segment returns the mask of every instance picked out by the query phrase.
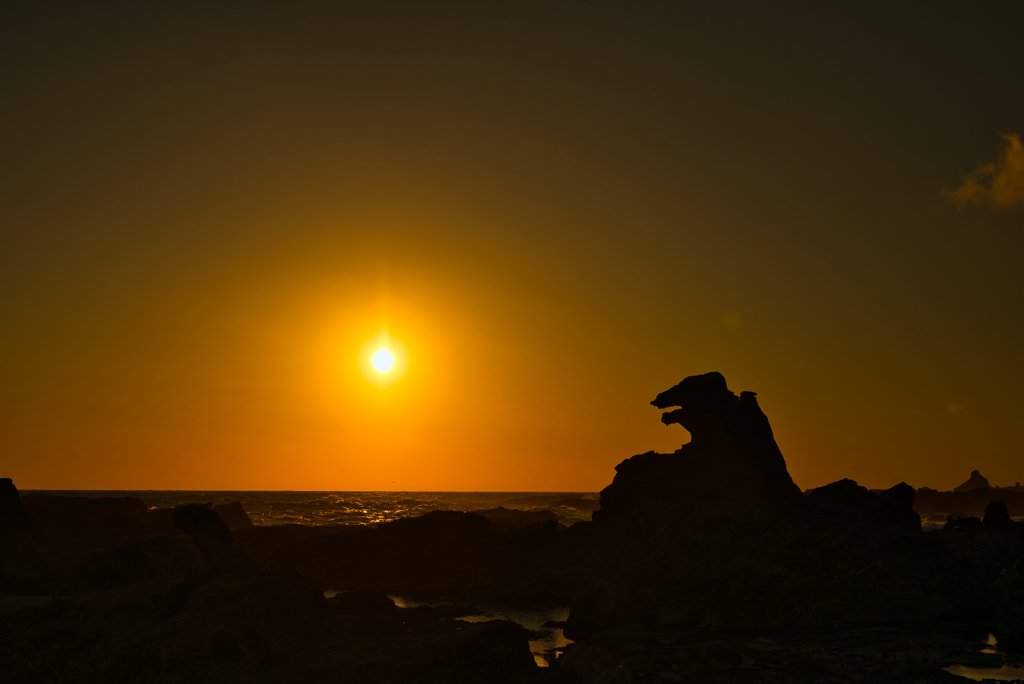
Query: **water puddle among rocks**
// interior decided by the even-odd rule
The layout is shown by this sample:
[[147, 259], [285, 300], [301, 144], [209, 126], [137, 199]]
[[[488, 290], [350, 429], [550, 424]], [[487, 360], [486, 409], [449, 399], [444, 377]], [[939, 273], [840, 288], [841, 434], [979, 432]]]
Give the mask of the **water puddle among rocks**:
[[952, 674], [976, 681], [991, 681], [1024, 682], [1024, 666], [1017, 657], [998, 651], [995, 637], [989, 633], [987, 641], [988, 647], [975, 652], [969, 652], [957, 658], [957, 662], [943, 668]]
[[[534, 608], [515, 608], [491, 606], [467, 606], [476, 610], [476, 613], [454, 618], [473, 623], [495, 620], [512, 620], [532, 633], [529, 645], [538, 666], [547, 668], [550, 662], [559, 656], [560, 651], [574, 642], [566, 638], [563, 633], [563, 627], [569, 613], [569, 607], [565, 606]], [[422, 600], [393, 595], [387, 595], [399, 608], [434, 607], [458, 607], [467, 605], [459, 602], [446, 600]], [[328, 598], [344, 592], [337, 590], [325, 590], [324, 595]]]
[[[550, 661], [558, 657], [559, 650], [574, 642], [565, 638], [562, 629], [569, 612], [569, 607], [557, 607], [534, 609], [474, 606], [480, 609], [479, 614], [456, 618], [468, 622], [484, 622], [494, 620], [510, 620], [517, 623], [533, 633], [529, 646], [539, 667], [548, 667]], [[441, 601], [420, 601], [394, 595], [389, 596], [397, 606], [404, 607], [457, 605], [451, 602]]]

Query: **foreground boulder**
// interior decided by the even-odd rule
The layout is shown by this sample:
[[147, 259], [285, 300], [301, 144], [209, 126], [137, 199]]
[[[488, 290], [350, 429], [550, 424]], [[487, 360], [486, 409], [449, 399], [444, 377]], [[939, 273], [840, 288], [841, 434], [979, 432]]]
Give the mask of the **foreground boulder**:
[[29, 522], [28, 514], [16, 488], [11, 478], [0, 478], [0, 529], [7, 528], [22, 528], [27, 526]]
[[567, 638], [598, 644], [613, 648], [635, 643], [645, 644], [653, 641], [658, 623], [658, 612], [656, 600], [646, 592], [633, 588], [613, 584], [606, 581], [595, 581], [576, 597], [564, 633]]
[[507, 509], [501, 505], [494, 509], [474, 511], [477, 515], [481, 515], [489, 519], [493, 525], [505, 529], [522, 529], [530, 525], [552, 521], [557, 525], [560, 521], [558, 515], [548, 510], [526, 511]]
[[534, 522], [519, 528], [496, 524], [480, 514], [451, 511], [435, 511], [420, 517], [397, 520], [374, 527], [355, 526], [316, 529], [297, 526], [261, 527], [233, 532], [242, 548], [260, 563], [274, 567], [292, 566], [316, 580], [326, 590], [376, 589], [404, 595], [430, 594], [493, 602], [510, 598], [564, 601], [587, 580], [573, 569], [588, 562], [582, 535], [568, 535], [576, 526], [560, 531], [557, 522], [544, 513], [542, 522]]
[[212, 509], [218, 514], [228, 527], [232, 530], [249, 528], [254, 526], [252, 520], [239, 501], [234, 501], [227, 504], [212, 505]]
[[145, 513], [148, 509], [141, 499], [134, 497], [102, 497], [90, 498], [78, 496], [66, 496], [41, 493], [30, 493], [20, 498], [32, 520], [36, 525], [56, 525], [79, 524], [116, 516], [129, 516]]

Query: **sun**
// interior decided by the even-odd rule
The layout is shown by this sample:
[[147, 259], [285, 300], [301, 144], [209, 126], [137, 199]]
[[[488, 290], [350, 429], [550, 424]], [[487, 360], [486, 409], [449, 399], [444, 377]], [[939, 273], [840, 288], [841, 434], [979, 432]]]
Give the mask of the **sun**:
[[372, 360], [373, 365], [379, 372], [386, 372], [391, 368], [394, 362], [394, 359], [391, 353], [384, 349], [377, 351]]
[[371, 384], [383, 389], [401, 381], [407, 373], [409, 364], [409, 353], [404, 343], [383, 329], [380, 333], [365, 341], [358, 355], [358, 367], [364, 378]]

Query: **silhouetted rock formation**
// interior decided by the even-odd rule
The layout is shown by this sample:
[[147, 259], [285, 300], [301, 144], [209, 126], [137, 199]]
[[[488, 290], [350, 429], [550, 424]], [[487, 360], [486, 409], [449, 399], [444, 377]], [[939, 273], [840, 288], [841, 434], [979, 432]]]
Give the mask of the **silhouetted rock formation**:
[[176, 527], [191, 536], [191, 540], [201, 554], [205, 563], [220, 563], [231, 557], [232, 536], [228, 527], [216, 512], [199, 504], [190, 504], [173, 509], [172, 517]]
[[572, 508], [582, 512], [592, 512], [600, 509], [600, 500], [592, 498], [571, 498], [552, 501], [549, 505], [552, 507], [563, 507]]
[[255, 561], [274, 567], [293, 566], [328, 589], [377, 589], [405, 595], [438, 594], [493, 602], [507, 597], [565, 600], [586, 581], [573, 569], [587, 561], [587, 548], [582, 540], [559, 529], [556, 520], [548, 519], [517, 529], [493, 523], [481, 514], [450, 511], [435, 511], [418, 518], [399, 519], [373, 528], [358, 526], [316, 529], [290, 525], [284, 528], [257, 527], [233, 532], [238, 545]]
[[[924, 584], [918, 579], [935, 571], [951, 573], [949, 583], [966, 582], [973, 569], [950, 567], [946, 549], [926, 539], [914, 506], [915, 490], [904, 483], [876, 494], [847, 479], [801, 494], [791, 480], [769, 424], [751, 392], [735, 397], [719, 373], [690, 377], [652, 402], [659, 408], [679, 407], [662, 415], [666, 424], [678, 423], [690, 430], [693, 440], [674, 454], [643, 454], [619, 464], [614, 482], [601, 493], [601, 508], [594, 514], [591, 562], [599, 578], [658, 597], [662, 623], [740, 628], [890, 624], [909, 620], [956, 619], [965, 597], [940, 586]], [[573, 604], [573, 611], [593, 612], [583, 594]], [[583, 629], [580, 639], [597, 638]]]
[[1004, 501], [1000, 500], [998, 501], [993, 501], [986, 507], [983, 522], [984, 527], [988, 530], [997, 532], [1010, 530], [1014, 528], [1014, 523], [1008, 513], [1006, 505]]
[[[214, 505], [212, 501], [204, 504], [184, 504], [187, 505], [200, 505], [217, 513], [223, 522], [227, 525], [230, 530], [249, 528], [255, 526], [248, 514], [244, 509], [239, 501], [235, 501], [227, 504], [220, 504]], [[156, 509], [160, 511], [172, 511], [182, 507], [180, 506], [173, 509]]]
[[915, 510], [922, 515], [937, 516], [959, 515], [982, 516], [987, 505], [994, 500], [1004, 500], [1010, 517], [1024, 517], [1024, 493], [1012, 488], [1001, 488], [979, 487], [960, 492], [950, 491], [939, 491], [928, 488], [917, 488], [915, 498]]
[[[247, 560], [217, 512], [199, 503], [134, 515], [97, 516], [74, 525], [69, 535], [54, 524], [33, 531], [22, 545], [5, 546], [0, 557], [0, 595], [15, 594], [0, 606], [0, 670], [4, 684], [27, 684], [42, 681], [81, 682], [270, 682], [404, 684], [411, 681], [521, 684], [537, 672], [528, 644], [530, 633], [514, 623], [498, 621], [472, 624], [447, 619], [468, 612], [464, 609], [398, 609], [386, 596], [356, 593], [326, 601], [317, 584], [289, 568], [267, 569]], [[442, 514], [425, 521], [407, 521], [389, 529], [386, 534], [419, 539], [422, 545], [457, 545], [467, 531], [491, 525], [484, 517]], [[167, 532], [132, 542], [125, 541], [154, 531]]]
[[[204, 554], [219, 563], [247, 565], [243, 552], [230, 548], [230, 537], [221, 539], [223, 543], [210, 545], [217, 535], [200, 534], [195, 543], [190, 543], [192, 536], [175, 526], [175, 509], [147, 510], [143, 501], [130, 497], [112, 497], [88, 498], [35, 493], [25, 495], [30, 525], [21, 531], [16, 549], [0, 554], [0, 594], [75, 596], [89, 592], [114, 588], [199, 567]], [[200, 505], [217, 525], [224, 525], [217, 512]]]
[[[750, 391], [735, 397], [719, 373], [688, 378], [655, 399], [666, 424], [681, 423], [693, 439], [673, 454], [647, 453], [622, 462], [591, 520], [561, 529], [554, 512], [498, 509], [476, 513], [441, 511], [370, 527], [253, 526], [237, 502], [222, 508], [232, 524], [211, 505], [196, 504], [146, 512], [140, 502], [36, 496], [26, 512], [44, 522], [0, 538], [0, 594], [15, 596], [10, 613], [0, 613], [0, 668], [5, 682], [74, 681], [361, 682], [597, 684], [657, 680], [796, 682], [805, 681], [945, 681], [944, 663], [997, 659], [994, 654], [977, 655], [959, 639], [927, 635], [938, 624], [959, 632], [995, 633], [1001, 645], [1024, 644], [1024, 523], [1012, 522], [1017, 491], [979, 487], [960, 492], [916, 491], [904, 483], [873, 493], [848, 478], [802, 493], [792, 482], [768, 421]], [[472, 613], [465, 605], [399, 609], [385, 593], [455, 597], [486, 602], [572, 601], [564, 633], [577, 641], [547, 671], [534, 668], [526, 631], [510, 622], [468, 623], [450, 619]], [[985, 517], [951, 516], [944, 529], [923, 533], [918, 511], [941, 494], [982, 507]], [[13, 484], [0, 490], [3, 519], [19, 519]], [[550, 505], [557, 500], [545, 495], [522, 505]], [[349, 590], [325, 601], [322, 589]], [[36, 596], [64, 596], [40, 604]]]
[[944, 527], [945, 530], [952, 530], [956, 529], [970, 531], [978, 531], [983, 529], [983, 523], [981, 518], [970, 516], [949, 516]]
[[743, 392], [739, 398], [728, 389], [724, 377], [717, 372], [688, 378], [660, 395], [651, 403], [658, 408], [680, 407], [662, 415], [665, 425], [677, 423], [690, 431], [692, 439], [673, 454], [648, 453], [633, 457], [619, 464], [613, 482], [601, 492], [600, 509], [594, 512], [593, 519], [600, 526], [623, 526], [638, 530], [677, 525], [686, 520], [697, 520], [720, 515], [738, 515], [754, 520], [767, 520], [802, 494], [791, 479], [767, 418], [758, 406], [754, 392]]
[[218, 513], [220, 517], [231, 530], [241, 529], [253, 527], [254, 524], [248, 514], [244, 509], [239, 501], [235, 501], [227, 504], [221, 504], [212, 506], [212, 510]]
[[127, 516], [145, 513], [147, 508], [143, 501], [135, 497], [103, 497], [93, 498], [55, 495], [42, 493], [31, 493], [20, 497], [30, 517], [34, 523], [42, 525], [80, 524], [114, 516]]
[[5, 527], [20, 528], [28, 525], [29, 519], [27, 511], [11, 478], [0, 478], [0, 528]]
[[606, 581], [595, 581], [576, 597], [573, 607], [564, 629], [565, 636], [570, 639], [585, 641], [617, 649], [628, 644], [643, 644], [653, 642], [658, 623], [658, 613], [656, 601], [649, 595], [638, 589], [613, 584]]
[[488, 518], [492, 524], [511, 529], [522, 529], [533, 524], [554, 521], [557, 525], [560, 521], [559, 516], [549, 510], [531, 511], [524, 511], [509, 509], [500, 506], [494, 509], [474, 511], [476, 514]]
[[831, 530], [835, 534], [858, 534], [887, 535], [899, 533], [921, 533], [920, 516], [913, 510], [914, 490], [908, 485], [901, 483], [876, 495], [848, 478], [809, 491], [806, 495], [806, 502], [813, 511], [814, 523], [824, 530]]
[[953, 489], [954, 492], [966, 492], [973, 489], [984, 488], [991, 488], [989, 481], [984, 477], [980, 473], [978, 470], [973, 470], [968, 480]]

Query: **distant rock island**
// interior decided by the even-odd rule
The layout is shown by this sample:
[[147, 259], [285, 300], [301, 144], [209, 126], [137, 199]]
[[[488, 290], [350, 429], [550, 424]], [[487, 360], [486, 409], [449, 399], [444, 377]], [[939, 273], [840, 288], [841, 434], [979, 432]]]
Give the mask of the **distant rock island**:
[[967, 481], [953, 489], [954, 492], [964, 492], [979, 488], [990, 488], [991, 486], [988, 480], [980, 474], [979, 470], [974, 470]]
[[994, 486], [977, 470], [973, 470], [967, 481], [950, 491], [940, 491], [926, 487], [918, 488], [915, 493], [914, 508], [928, 525], [942, 525], [951, 519], [975, 517], [979, 519], [985, 515], [985, 510], [992, 501], [1002, 501], [1010, 516], [1019, 519], [1024, 517], [1024, 489], [1018, 481], [1012, 486]]
[[[978, 471], [952, 492], [916, 489], [905, 483], [872, 492], [847, 478], [803, 493], [794, 483], [755, 392], [733, 393], [719, 372], [687, 378], [653, 398], [665, 424], [688, 430], [692, 439], [672, 454], [645, 453], [623, 460], [598, 500], [524, 496], [521, 505], [564, 506], [593, 511], [592, 519], [566, 526], [551, 511], [519, 511], [512, 502], [476, 514], [445, 510], [370, 526], [254, 525], [240, 505], [192, 504], [152, 511], [139, 499], [20, 495], [11, 480], [0, 480], [0, 668], [4, 682], [271, 682], [624, 684], [634, 682], [963, 682], [945, 668], [1000, 665], [1024, 649], [1024, 523], [1015, 521], [1024, 491], [993, 487]], [[571, 606], [563, 634], [575, 641], [538, 669], [529, 650], [530, 632], [509, 620], [480, 621], [480, 606]], [[414, 596], [434, 604], [401, 609], [389, 596]]]

